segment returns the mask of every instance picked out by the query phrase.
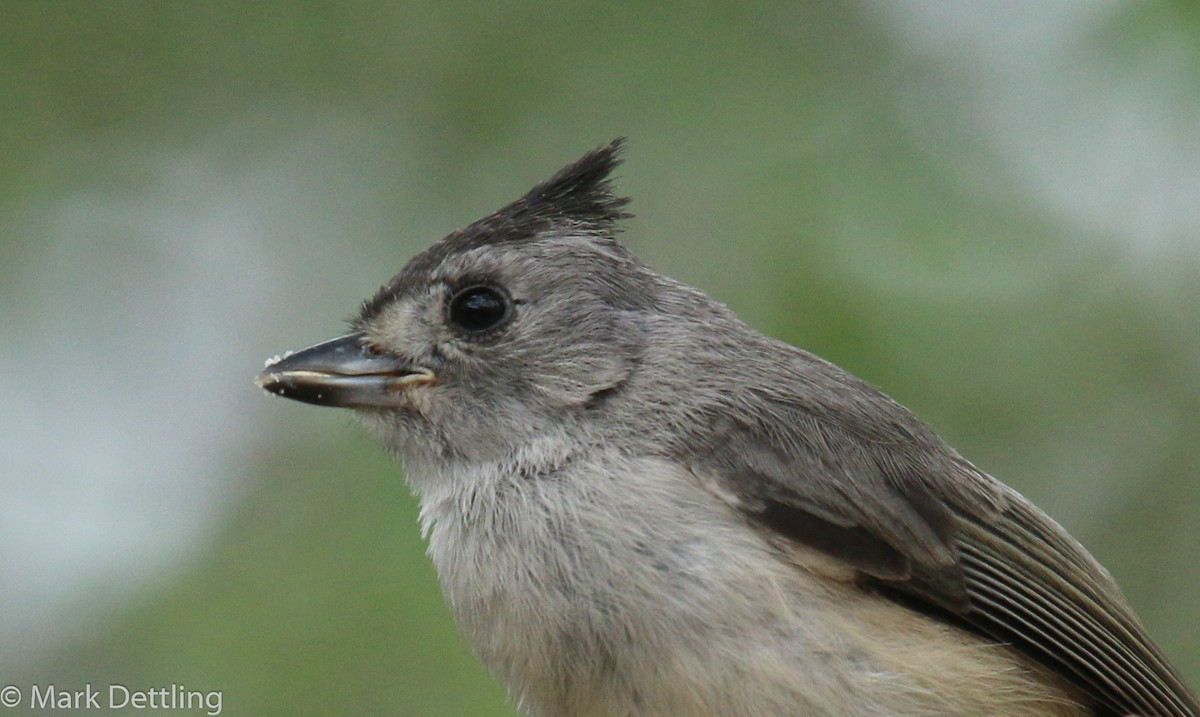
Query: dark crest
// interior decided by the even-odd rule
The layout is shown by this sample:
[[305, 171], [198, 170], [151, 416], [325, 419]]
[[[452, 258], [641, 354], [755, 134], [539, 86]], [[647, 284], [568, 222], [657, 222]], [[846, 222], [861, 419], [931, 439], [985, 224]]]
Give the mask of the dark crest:
[[528, 240], [546, 231], [561, 228], [601, 233], [611, 232], [616, 221], [629, 216], [622, 210], [629, 202], [628, 198], [618, 198], [612, 193], [610, 174], [620, 163], [620, 153], [625, 138], [618, 138], [608, 145], [592, 150], [573, 163], [560, 170], [552, 177], [536, 186], [519, 199], [496, 212], [448, 236], [439, 243], [450, 252], [486, 244]]
[[606, 146], [592, 150], [572, 164], [565, 167], [548, 180], [536, 186], [520, 199], [502, 210], [498, 214], [510, 213], [515, 220], [525, 219], [537, 222], [544, 221], [552, 225], [561, 223], [603, 231], [611, 228], [614, 222], [629, 216], [623, 209], [629, 202], [628, 198], [613, 196], [610, 175], [621, 162], [620, 155], [625, 139], [619, 137]]
[[408, 279], [425, 275], [449, 255], [483, 245], [532, 240], [543, 234], [557, 230], [566, 230], [611, 237], [617, 221], [630, 216], [624, 209], [629, 202], [628, 198], [614, 196], [609, 176], [621, 162], [620, 153], [626, 139], [618, 138], [607, 145], [592, 150], [502, 209], [450, 234], [417, 256], [394, 278], [363, 305], [356, 323], [368, 320], [401, 291]]

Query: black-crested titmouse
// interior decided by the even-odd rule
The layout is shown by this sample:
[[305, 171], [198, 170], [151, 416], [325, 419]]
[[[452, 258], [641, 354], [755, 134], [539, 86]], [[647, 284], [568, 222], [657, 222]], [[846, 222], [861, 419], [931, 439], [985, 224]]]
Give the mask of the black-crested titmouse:
[[589, 152], [517, 201], [430, 246], [363, 304], [350, 334], [275, 360], [257, 378], [267, 392], [319, 405], [351, 407], [369, 430], [402, 459], [447, 601], [462, 632], [523, 713], [535, 717], [1068, 717], [1198, 717], [1197, 699], [1146, 633], [1107, 572], [1063, 529], [1014, 491], [974, 467], [907, 410], [866, 383], [809, 353], [764, 336], [705, 295], [651, 270], [614, 239], [628, 200], [614, 196], [609, 183], [621, 142]]

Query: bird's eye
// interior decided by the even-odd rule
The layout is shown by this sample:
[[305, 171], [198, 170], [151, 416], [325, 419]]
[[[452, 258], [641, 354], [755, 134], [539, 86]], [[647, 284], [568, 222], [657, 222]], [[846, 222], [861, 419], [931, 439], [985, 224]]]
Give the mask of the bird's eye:
[[507, 296], [497, 289], [489, 286], [474, 286], [462, 290], [453, 295], [449, 303], [449, 321], [457, 328], [468, 333], [479, 333], [498, 327], [508, 318], [511, 310], [511, 303]]

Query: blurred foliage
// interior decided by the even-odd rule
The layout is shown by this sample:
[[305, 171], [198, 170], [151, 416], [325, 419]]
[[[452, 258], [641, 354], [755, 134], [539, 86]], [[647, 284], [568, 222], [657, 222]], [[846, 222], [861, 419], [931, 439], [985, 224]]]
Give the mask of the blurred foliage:
[[[2, 277], [10, 334], [49, 332], [32, 275], [57, 250], [52, 233], [56, 199], [82, 193], [104, 203], [153, 194], [174, 171], [230, 183], [234, 197], [269, 197], [261, 263], [248, 268], [276, 293], [239, 311], [254, 318], [228, 341], [243, 369], [227, 380], [244, 392], [262, 357], [333, 335], [337, 320], [424, 244], [504, 203], [589, 147], [623, 134], [633, 138], [617, 186], [636, 198], [625, 241], [664, 272], [702, 287], [766, 332], [810, 349], [875, 382], [939, 428], [966, 456], [1021, 490], [1059, 519], [1113, 571], [1160, 643], [1195, 684], [1200, 677], [1198, 533], [1200, 518], [1200, 291], [1197, 244], [1187, 225], [1157, 250], [1129, 246], [1119, 229], [1054, 209], [1008, 160], [1018, 138], [994, 135], [967, 96], [995, 79], [988, 63], [953, 62], [892, 27], [905, 3], [379, 3], [361, 2], [5, 2], [0, 38], [0, 190]], [[158, 576], [85, 613], [87, 626], [19, 661], [9, 683], [183, 685], [224, 691], [224, 714], [513, 715], [501, 691], [456, 638], [416, 527], [416, 509], [393, 463], [336, 413], [276, 401], [253, 403], [242, 473], [229, 480], [233, 496], [198, 547]], [[1170, 142], [1194, 142], [1199, 24], [1193, 3], [1117, 3], [1092, 26], [1072, 29], [1058, 54], [1107, 71], [1080, 78], [1079, 92], [1098, 98], [1156, 77]], [[56, 280], [81, 305], [103, 265], [83, 259]], [[154, 304], [175, 287], [115, 285], [130, 301]], [[148, 261], [121, 250], [121, 229], [100, 225], [114, 263]], [[165, 390], [159, 407], [174, 420], [203, 420]], [[132, 321], [116, 308], [104, 315], [116, 332]], [[176, 257], [178, 236], [146, 250]], [[215, 300], [230, 287], [209, 285], [196, 301]], [[135, 345], [105, 360], [137, 361]], [[1120, 148], [1079, 145], [1080, 156]], [[987, 21], [959, 13], [945, 24]]]

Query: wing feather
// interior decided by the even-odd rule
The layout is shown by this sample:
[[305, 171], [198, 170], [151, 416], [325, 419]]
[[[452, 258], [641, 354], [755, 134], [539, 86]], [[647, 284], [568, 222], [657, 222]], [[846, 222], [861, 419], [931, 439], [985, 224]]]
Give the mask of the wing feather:
[[[810, 354], [795, 351], [761, 378], [790, 374], [793, 384], [740, 392], [695, 418], [705, 432], [686, 437], [672, 453], [706, 481], [717, 481], [735, 506], [766, 531], [838, 559], [883, 593], [916, 608], [941, 614], [997, 641], [1008, 643], [1062, 675], [1090, 699], [1097, 714], [1154, 717], [1199, 717], [1197, 698], [1147, 635], [1108, 573], [1057, 524], [1015, 492], [972, 466], [908, 411], [873, 388]], [[757, 357], [743, 357], [752, 368]]]

